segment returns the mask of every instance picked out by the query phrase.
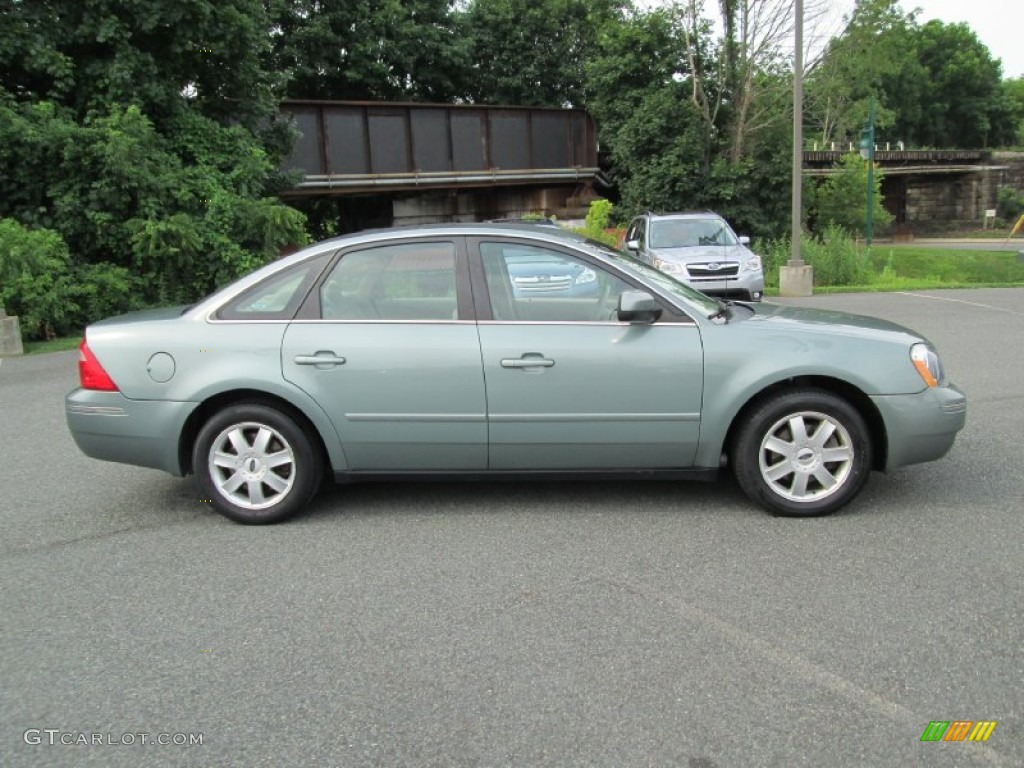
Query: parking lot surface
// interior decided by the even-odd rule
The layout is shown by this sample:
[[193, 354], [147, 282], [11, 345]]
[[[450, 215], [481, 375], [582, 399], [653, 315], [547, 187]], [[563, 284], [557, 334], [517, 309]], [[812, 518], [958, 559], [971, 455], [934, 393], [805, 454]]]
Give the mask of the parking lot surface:
[[[78, 453], [65, 428], [62, 396], [76, 384], [75, 352], [2, 360], [0, 372], [0, 761], [3, 766], [686, 766], [1018, 766], [1024, 764], [1024, 564], [1021, 523], [1024, 508], [1024, 289], [818, 296], [785, 302], [876, 315], [917, 328], [936, 344], [953, 379], [969, 396], [968, 425], [945, 460], [872, 477], [862, 495], [835, 517], [808, 520], [773, 518], [749, 502], [727, 476], [718, 484], [643, 482], [377, 484], [337, 488], [321, 494], [307, 514], [279, 527], [249, 528], [232, 524], [203, 505], [190, 479], [90, 460]], [[996, 721], [985, 743], [921, 742], [930, 721]]]

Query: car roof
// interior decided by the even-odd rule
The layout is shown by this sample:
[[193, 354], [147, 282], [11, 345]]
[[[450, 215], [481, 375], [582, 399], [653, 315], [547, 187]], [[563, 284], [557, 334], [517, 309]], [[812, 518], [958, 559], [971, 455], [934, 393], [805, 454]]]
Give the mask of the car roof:
[[722, 219], [723, 217], [719, 214], [709, 210], [701, 211], [663, 212], [649, 212], [643, 215], [653, 219], [675, 219], [698, 218], [715, 218]]
[[589, 241], [585, 236], [556, 224], [545, 222], [478, 222], [474, 223], [448, 223], [368, 229], [342, 235], [313, 244], [299, 252], [308, 256], [312, 250], [326, 250], [330, 247], [337, 247], [348, 244], [355, 244], [361, 241], [380, 241], [413, 237], [433, 236], [510, 235], [525, 235], [540, 239], [559, 238], [579, 244]]

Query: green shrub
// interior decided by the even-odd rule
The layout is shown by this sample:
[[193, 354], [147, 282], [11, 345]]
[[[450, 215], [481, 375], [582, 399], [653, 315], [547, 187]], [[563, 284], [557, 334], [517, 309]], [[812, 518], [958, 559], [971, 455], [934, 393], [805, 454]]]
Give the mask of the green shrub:
[[997, 197], [997, 213], [1000, 218], [1008, 221], [1015, 222], [1018, 217], [1024, 214], [1024, 194], [1011, 187], [1004, 187], [999, 190]]
[[586, 217], [586, 230], [589, 232], [602, 232], [610, 226], [611, 217], [614, 206], [609, 200], [603, 199], [598, 199], [590, 203]]
[[[852, 233], [865, 232], [867, 216], [867, 190], [868, 172], [867, 163], [856, 153], [848, 153], [843, 157], [832, 175], [827, 176], [812, 196], [811, 204], [812, 216], [822, 227], [836, 226], [841, 227]], [[892, 216], [883, 206], [881, 188], [883, 173], [876, 171], [873, 178], [874, 190], [872, 212], [873, 226], [880, 229], [892, 223]]]
[[867, 283], [871, 274], [869, 250], [861, 249], [845, 229], [837, 225], [828, 225], [820, 235], [815, 235], [804, 240], [802, 246], [804, 260], [813, 266], [815, 284], [834, 286], [857, 285]]
[[618, 239], [616, 235], [605, 230], [609, 227], [615, 206], [609, 201], [604, 199], [600, 199], [590, 202], [584, 228], [573, 228], [573, 231], [600, 242], [614, 248], [617, 244]]
[[[840, 226], [830, 225], [820, 234], [805, 233], [801, 240], [801, 258], [814, 268], [814, 284], [820, 286], [864, 285], [871, 282], [872, 272], [870, 252], [860, 247], [852, 237]], [[779, 269], [791, 259], [791, 240], [787, 237], [758, 244], [757, 251], [762, 258], [767, 289], [779, 288]]]
[[20, 324], [25, 339], [40, 339], [78, 333], [90, 322], [142, 306], [140, 280], [132, 276], [126, 268], [106, 263], [74, 265], [70, 258], [67, 246], [58, 233], [44, 229], [30, 229], [11, 219], [1, 219], [0, 224], [0, 305], [4, 305], [9, 313], [20, 316]]

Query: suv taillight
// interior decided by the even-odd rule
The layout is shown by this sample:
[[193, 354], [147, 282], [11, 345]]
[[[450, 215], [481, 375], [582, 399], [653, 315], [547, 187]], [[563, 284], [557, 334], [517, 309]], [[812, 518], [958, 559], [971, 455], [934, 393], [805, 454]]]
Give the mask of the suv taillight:
[[95, 357], [83, 339], [79, 347], [79, 362], [80, 386], [84, 389], [106, 391], [120, 391]]

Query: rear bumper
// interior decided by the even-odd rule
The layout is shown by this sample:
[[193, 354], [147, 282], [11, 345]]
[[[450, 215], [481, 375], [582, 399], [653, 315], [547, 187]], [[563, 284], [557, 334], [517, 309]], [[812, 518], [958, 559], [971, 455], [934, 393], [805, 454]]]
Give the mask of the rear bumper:
[[934, 460], [942, 457], [950, 450], [957, 434], [965, 425], [967, 401], [964, 393], [952, 385], [932, 388], [913, 395], [875, 396], [871, 398], [883, 418], [888, 436], [888, 448], [885, 468], [887, 472], [902, 466]]
[[131, 400], [119, 393], [76, 389], [65, 396], [66, 418], [73, 439], [83, 453], [93, 458], [162, 470], [177, 476], [183, 475], [179, 454], [179, 439], [186, 420], [197, 404], [189, 402]]

